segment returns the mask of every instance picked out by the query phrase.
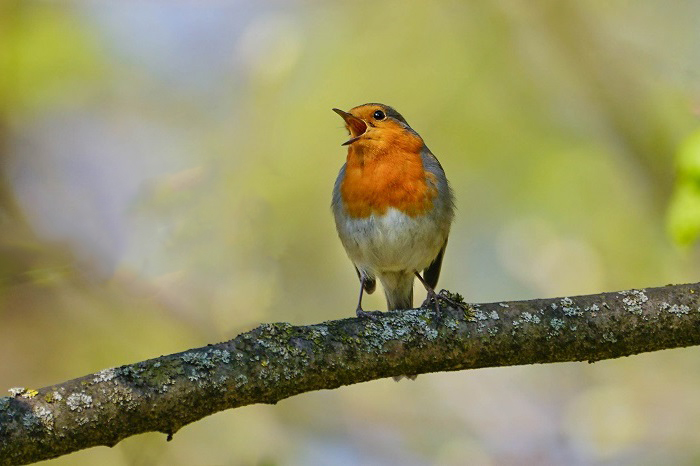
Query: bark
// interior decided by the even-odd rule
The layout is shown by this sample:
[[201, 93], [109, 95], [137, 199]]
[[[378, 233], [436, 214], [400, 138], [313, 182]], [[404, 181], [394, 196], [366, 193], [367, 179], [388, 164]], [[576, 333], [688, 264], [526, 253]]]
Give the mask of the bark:
[[287, 323], [264, 324], [229, 341], [107, 370], [36, 390], [23, 388], [12, 389], [13, 397], [0, 397], [0, 465], [25, 464], [58, 456], [97, 445], [114, 445], [128, 436], [155, 430], [172, 437], [182, 426], [219, 411], [255, 403], [272, 403], [303, 392], [337, 387], [385, 377], [500, 366], [569, 361], [595, 361], [651, 351], [700, 344], [700, 283], [573, 297], [468, 305], [462, 310], [443, 303], [440, 319], [430, 304], [420, 309], [375, 314], [377, 319], [352, 318], [298, 327]]

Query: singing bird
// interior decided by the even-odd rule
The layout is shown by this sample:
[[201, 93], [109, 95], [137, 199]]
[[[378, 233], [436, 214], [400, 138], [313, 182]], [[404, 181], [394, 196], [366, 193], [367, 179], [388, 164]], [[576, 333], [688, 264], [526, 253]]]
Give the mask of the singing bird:
[[410, 127], [402, 115], [390, 106], [377, 103], [368, 103], [354, 108], [347, 112], [333, 108], [344, 120], [351, 139], [342, 144], [348, 147], [347, 160], [340, 170], [333, 190], [332, 207], [339, 237], [356, 270], [361, 283], [358, 303], [356, 311], [358, 317], [373, 316], [362, 309], [363, 292], [371, 293], [375, 290], [377, 277], [384, 288], [388, 310], [413, 308], [413, 288], [414, 276], [418, 278], [439, 311], [437, 296], [434, 290], [437, 284], [454, 212], [454, 197], [442, 167], [417, 132]]

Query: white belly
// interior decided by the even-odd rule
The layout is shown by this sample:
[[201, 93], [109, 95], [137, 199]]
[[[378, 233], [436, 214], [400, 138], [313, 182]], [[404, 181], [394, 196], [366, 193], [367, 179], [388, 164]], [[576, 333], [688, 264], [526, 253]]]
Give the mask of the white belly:
[[433, 261], [444, 244], [448, 232], [441, 229], [431, 216], [410, 217], [398, 210], [390, 208], [384, 216], [372, 216], [363, 219], [343, 218], [335, 217], [340, 238], [350, 258], [359, 269], [367, 271], [373, 275], [382, 272], [421, 271]]

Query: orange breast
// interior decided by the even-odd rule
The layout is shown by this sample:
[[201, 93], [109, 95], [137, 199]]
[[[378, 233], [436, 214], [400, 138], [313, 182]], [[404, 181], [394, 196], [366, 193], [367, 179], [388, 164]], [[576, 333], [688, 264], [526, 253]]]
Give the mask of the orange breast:
[[353, 143], [349, 148], [344, 179], [340, 187], [342, 197], [348, 214], [354, 218], [368, 217], [372, 214], [385, 214], [388, 208], [396, 208], [413, 217], [423, 214], [433, 206], [433, 199], [437, 194], [436, 189], [427, 183], [420, 154], [423, 144], [419, 137], [400, 129], [384, 130], [380, 134], [370, 135], [365, 139]]

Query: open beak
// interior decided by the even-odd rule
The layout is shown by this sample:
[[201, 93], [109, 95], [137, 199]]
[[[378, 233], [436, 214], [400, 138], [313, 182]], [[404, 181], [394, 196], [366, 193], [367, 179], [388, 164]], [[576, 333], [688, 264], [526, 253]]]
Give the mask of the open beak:
[[347, 145], [351, 144], [359, 139], [365, 133], [367, 129], [367, 125], [362, 119], [358, 118], [351, 114], [342, 110], [333, 107], [333, 111], [340, 115], [345, 121], [346, 125], [350, 132], [352, 137], [341, 145]]

